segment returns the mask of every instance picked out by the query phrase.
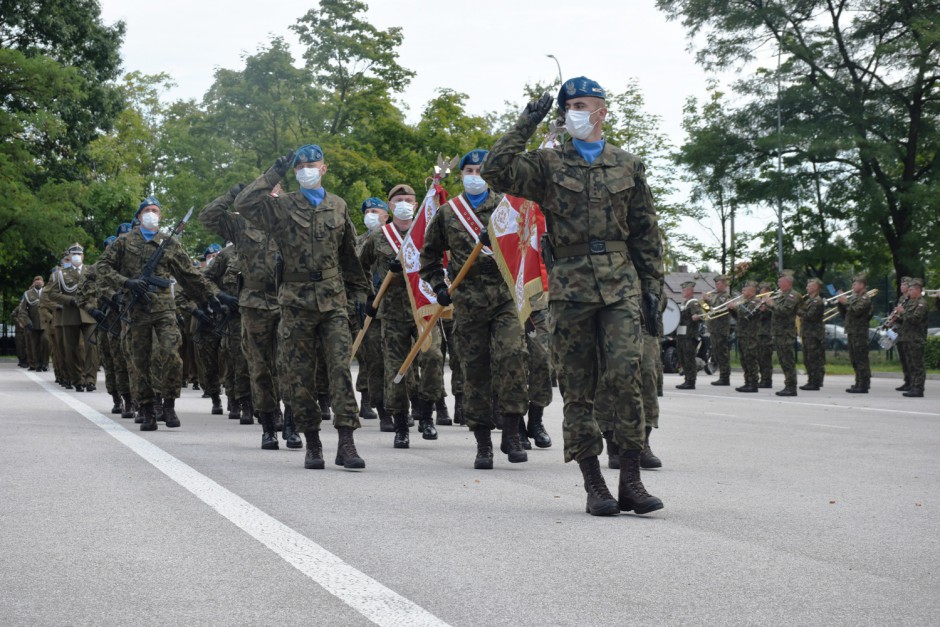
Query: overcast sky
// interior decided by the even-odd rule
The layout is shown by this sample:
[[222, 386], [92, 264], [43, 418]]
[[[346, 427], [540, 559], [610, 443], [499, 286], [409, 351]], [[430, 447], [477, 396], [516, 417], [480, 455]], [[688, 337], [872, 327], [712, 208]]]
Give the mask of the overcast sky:
[[[405, 34], [398, 62], [417, 73], [399, 101], [409, 108], [409, 121], [416, 120], [424, 106], [441, 86], [467, 94], [466, 108], [471, 115], [504, 110], [506, 100], [519, 101], [525, 83], [556, 81], [559, 69], [547, 54], [556, 55], [565, 79], [585, 74], [609, 90], [621, 92], [632, 77], [638, 80], [649, 111], [662, 117], [664, 130], [676, 145], [683, 140], [680, 126], [682, 105], [689, 95], [704, 96], [707, 77], [688, 50], [685, 33], [678, 23], [669, 21], [654, 7], [654, 0], [540, 0], [536, 2], [512, 2], [508, 0], [479, 0], [469, 3], [421, 0], [370, 0], [367, 21], [381, 29], [399, 25]], [[303, 51], [288, 27], [316, 3], [261, 3], [254, 0], [161, 0], [152, 3], [135, 0], [101, 0], [104, 22], [125, 21], [127, 32], [123, 48], [124, 71], [168, 72], [178, 86], [165, 96], [200, 100], [212, 82], [215, 68], [243, 69], [242, 57], [280, 35], [292, 44], [299, 63]], [[737, 230], [752, 228], [773, 216], [769, 213], [743, 222]]]

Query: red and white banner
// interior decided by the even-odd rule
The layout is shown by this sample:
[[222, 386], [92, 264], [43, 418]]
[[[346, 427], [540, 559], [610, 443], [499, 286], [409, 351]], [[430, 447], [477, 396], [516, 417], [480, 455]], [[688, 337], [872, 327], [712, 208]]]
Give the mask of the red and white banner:
[[[412, 225], [401, 244], [400, 256], [406, 280], [406, 286], [419, 329], [423, 326], [421, 321], [427, 321], [435, 312], [437, 305], [436, 296], [431, 286], [419, 277], [420, 253], [423, 246], [428, 225], [442, 202], [446, 201], [446, 192], [436, 181], [431, 186], [415, 215]], [[444, 317], [450, 317], [452, 310], [452, 305], [445, 312]]]
[[495, 259], [512, 294], [520, 323], [524, 326], [531, 313], [530, 298], [541, 293], [547, 289], [547, 279], [539, 249], [540, 238], [545, 231], [545, 220], [538, 205], [532, 201], [508, 195], [505, 195], [491, 215], [488, 229]]

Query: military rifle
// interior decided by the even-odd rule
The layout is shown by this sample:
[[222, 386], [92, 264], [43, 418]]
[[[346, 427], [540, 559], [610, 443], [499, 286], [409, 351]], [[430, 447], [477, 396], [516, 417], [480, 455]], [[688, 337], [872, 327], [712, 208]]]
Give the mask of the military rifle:
[[97, 332], [103, 327], [105, 331], [116, 337], [121, 336], [116, 324], [120, 319], [119, 315], [116, 320], [110, 320], [112, 312], [120, 312], [123, 299], [123, 293], [117, 292], [111, 298], [105, 297], [99, 300], [99, 309], [104, 315], [97, 323], [95, 327], [86, 338], [87, 342], [94, 345], [97, 344]]

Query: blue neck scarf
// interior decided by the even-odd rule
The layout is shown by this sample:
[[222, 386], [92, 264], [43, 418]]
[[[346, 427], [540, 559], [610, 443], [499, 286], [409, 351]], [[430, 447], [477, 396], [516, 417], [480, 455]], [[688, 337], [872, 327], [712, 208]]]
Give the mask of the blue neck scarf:
[[318, 207], [325, 197], [325, 190], [322, 186], [314, 189], [299, 188], [301, 192], [314, 207]]
[[588, 142], [573, 138], [572, 140], [576, 149], [582, 157], [590, 164], [601, 154], [605, 145], [605, 140], [603, 139], [596, 142]]
[[483, 192], [479, 194], [471, 194], [465, 191], [464, 193], [466, 197], [470, 203], [473, 209], [475, 209], [485, 201], [489, 194], [489, 188]]
[[142, 225], [139, 228], [141, 234], [147, 242], [151, 241], [157, 232], [156, 230], [152, 231], [145, 229]]

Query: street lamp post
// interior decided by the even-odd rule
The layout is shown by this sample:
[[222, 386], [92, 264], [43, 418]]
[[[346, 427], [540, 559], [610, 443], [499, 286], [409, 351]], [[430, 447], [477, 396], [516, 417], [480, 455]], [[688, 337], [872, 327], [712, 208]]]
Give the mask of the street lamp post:
[[547, 54], [546, 56], [554, 60], [556, 64], [558, 72], [559, 84], [560, 86], [564, 82], [560, 64], [557, 58], [552, 54]]
[[782, 272], [783, 268], [783, 224], [782, 217], [783, 213], [782, 200], [782, 152], [783, 148], [782, 135], [781, 87], [781, 64], [782, 42], [778, 42], [778, 62], [776, 75], [777, 89], [777, 130], [778, 146], [777, 165], [778, 177], [777, 200], [777, 213], [778, 223], [777, 227], [778, 243], [778, 272]]

